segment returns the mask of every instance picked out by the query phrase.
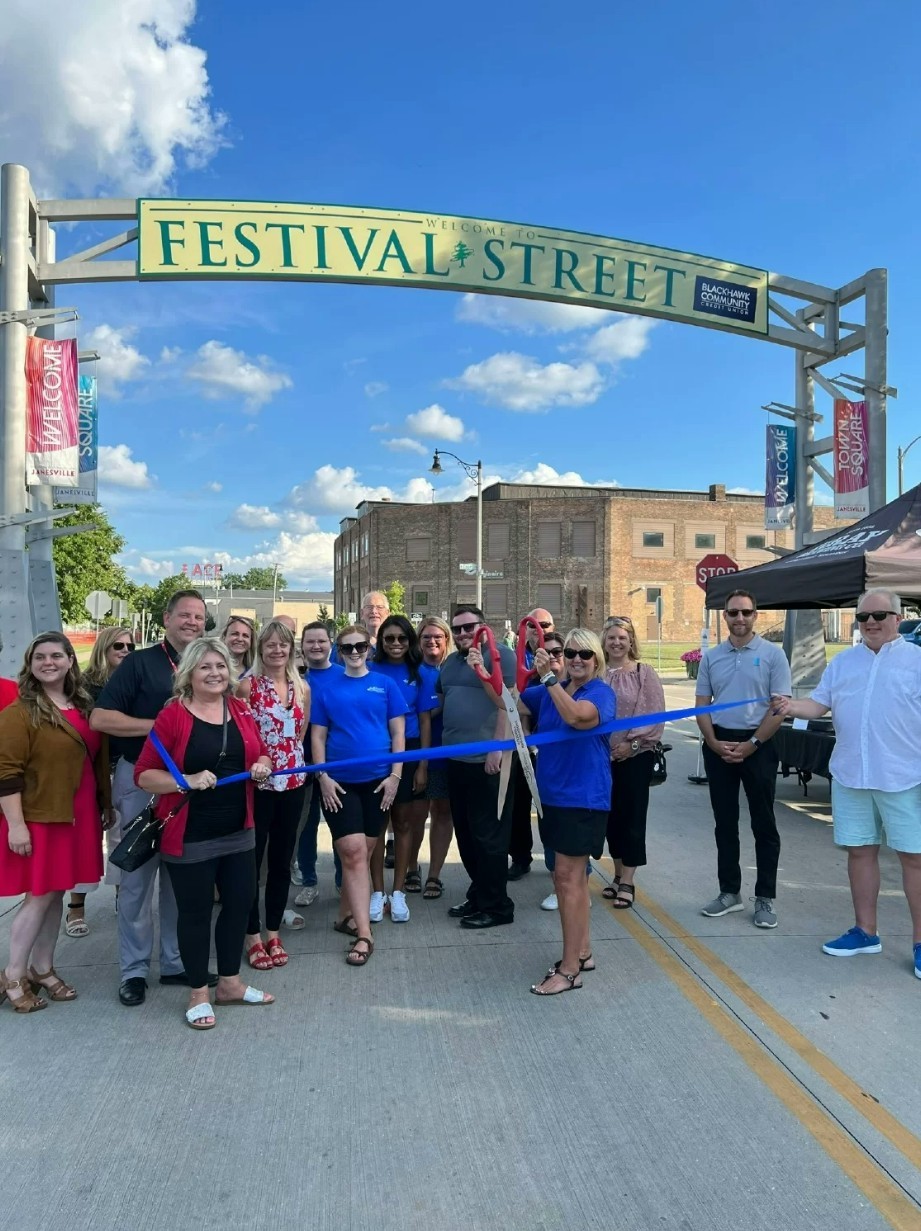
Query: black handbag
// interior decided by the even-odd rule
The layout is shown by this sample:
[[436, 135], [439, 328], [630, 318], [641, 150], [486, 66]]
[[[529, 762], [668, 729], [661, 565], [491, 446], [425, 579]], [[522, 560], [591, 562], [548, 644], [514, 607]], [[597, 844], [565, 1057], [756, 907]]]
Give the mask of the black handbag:
[[652, 749], [653, 755], [653, 761], [650, 782], [650, 786], [657, 786], [667, 781], [667, 770], [666, 753], [672, 750], [672, 746], [658, 741]]
[[109, 862], [126, 872], [133, 872], [145, 864], [159, 852], [160, 844], [164, 822], [155, 816], [151, 805], [148, 805], [128, 828], [122, 838], [109, 857]]

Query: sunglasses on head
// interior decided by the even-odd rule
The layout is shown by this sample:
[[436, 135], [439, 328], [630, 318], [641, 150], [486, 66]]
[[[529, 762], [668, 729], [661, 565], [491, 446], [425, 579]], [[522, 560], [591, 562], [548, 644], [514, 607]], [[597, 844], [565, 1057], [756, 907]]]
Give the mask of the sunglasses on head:
[[583, 661], [589, 661], [595, 658], [594, 650], [588, 649], [581, 649], [565, 648], [563, 652], [565, 658], [570, 661], [578, 657]]
[[455, 633], [469, 633], [478, 627], [478, 623], [475, 622], [456, 625], [452, 625], [452, 631]]
[[855, 617], [858, 623], [865, 623], [871, 618], [879, 624], [889, 616], [897, 616], [900, 614], [892, 611], [875, 610], [873, 611], [865, 611], [857, 612]]
[[111, 648], [115, 650], [126, 650], [130, 652], [134, 652], [135, 646], [133, 642], [124, 642], [120, 641], [112, 643]]
[[753, 608], [746, 609], [736, 608], [731, 608], [726, 610], [726, 614], [730, 617], [733, 618], [741, 616], [747, 618], [752, 617], [755, 613]]
[[341, 643], [339, 647], [340, 653], [347, 655], [366, 653], [370, 647], [369, 641], [361, 641], [356, 643]]
[[407, 635], [401, 633], [399, 634], [388, 634], [383, 637], [383, 642], [386, 644], [409, 644], [409, 639]]

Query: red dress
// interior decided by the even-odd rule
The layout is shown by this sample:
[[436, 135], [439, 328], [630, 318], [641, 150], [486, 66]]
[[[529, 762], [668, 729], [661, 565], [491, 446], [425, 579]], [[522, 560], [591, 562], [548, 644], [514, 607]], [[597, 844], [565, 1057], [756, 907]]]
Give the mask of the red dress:
[[39, 895], [54, 891], [66, 891], [81, 883], [96, 883], [103, 877], [102, 832], [93, 762], [100, 751], [101, 735], [91, 730], [87, 719], [76, 709], [61, 710], [63, 717], [79, 732], [91, 755], [85, 758], [80, 783], [74, 798], [74, 824], [27, 822], [32, 845], [32, 854], [28, 856], [15, 855], [9, 848], [7, 819], [0, 817], [0, 896], [12, 896], [27, 893]]

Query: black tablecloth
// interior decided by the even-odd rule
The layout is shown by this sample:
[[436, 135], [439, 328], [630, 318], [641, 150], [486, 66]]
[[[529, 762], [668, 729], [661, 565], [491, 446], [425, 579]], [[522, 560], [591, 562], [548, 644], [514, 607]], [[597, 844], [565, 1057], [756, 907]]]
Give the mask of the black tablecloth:
[[795, 729], [790, 725], [784, 723], [773, 736], [779, 757], [782, 771], [786, 776], [792, 768], [802, 774], [815, 774], [830, 779], [829, 760], [835, 745], [835, 736], [832, 731], [807, 729], [807, 730]]

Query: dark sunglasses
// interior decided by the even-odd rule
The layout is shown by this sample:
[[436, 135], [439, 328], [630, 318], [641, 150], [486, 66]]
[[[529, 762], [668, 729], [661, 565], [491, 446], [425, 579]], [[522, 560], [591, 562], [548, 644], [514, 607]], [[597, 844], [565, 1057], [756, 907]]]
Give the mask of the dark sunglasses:
[[563, 656], [564, 652], [561, 647], [544, 647], [549, 658], [559, 658]]
[[116, 642], [112, 644], [110, 648], [116, 650], [126, 650], [130, 652], [134, 652], [135, 646], [133, 642]]
[[371, 644], [367, 641], [362, 641], [357, 643], [342, 643], [339, 647], [340, 653], [347, 655], [358, 654], [362, 654], [368, 651]]
[[747, 618], [752, 617], [755, 613], [754, 609], [746, 609], [732, 608], [726, 610], [726, 614], [730, 617], [734, 618], [739, 616]]
[[542, 630], [547, 631], [551, 630], [555, 627], [552, 621], [538, 621], [539, 625]]
[[393, 635], [385, 635], [382, 641], [386, 644], [408, 644], [409, 640], [408, 636], [404, 634], [397, 634]]
[[900, 614], [892, 611], [875, 610], [873, 611], [864, 611], [856, 613], [856, 621], [861, 624], [866, 622], [871, 618], [879, 624], [889, 616], [897, 616]]
[[594, 651], [590, 649], [579, 649], [565, 648], [563, 652], [565, 658], [570, 661], [578, 657], [583, 661], [589, 661], [594, 659], [595, 655]]
[[459, 625], [452, 625], [452, 631], [455, 633], [469, 633], [479, 626], [474, 622], [472, 623], [467, 623]]

